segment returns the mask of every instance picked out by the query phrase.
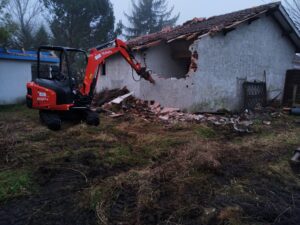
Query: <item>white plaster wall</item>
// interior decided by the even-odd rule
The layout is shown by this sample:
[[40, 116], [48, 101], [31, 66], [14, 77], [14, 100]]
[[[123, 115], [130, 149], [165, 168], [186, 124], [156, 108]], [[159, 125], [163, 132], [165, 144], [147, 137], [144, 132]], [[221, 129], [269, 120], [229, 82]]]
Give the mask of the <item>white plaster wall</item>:
[[26, 93], [27, 92], [26, 87], [27, 82], [31, 81], [31, 62], [13, 61], [5, 60], [1, 60], [0, 63], [0, 105], [9, 104], [13, 104], [25, 101]]
[[238, 110], [241, 106], [242, 102], [241, 81], [246, 78], [249, 81], [258, 80], [267, 82], [268, 99], [283, 93], [286, 70], [293, 68], [293, 58], [295, 53], [295, 49], [288, 39], [282, 35], [282, 31], [271, 17], [264, 17], [248, 25], [242, 25], [235, 31], [228, 33], [225, 37], [222, 35], [218, 35], [212, 38], [207, 37], [197, 41], [194, 47], [197, 48], [200, 55], [199, 66], [199, 71], [196, 76], [198, 87], [201, 91], [195, 97], [200, 103], [197, 107], [201, 110], [202, 106], [205, 110], [212, 111], [222, 108], [226, 108], [230, 110]]
[[[235, 30], [226, 35], [220, 34], [213, 37], [207, 36], [199, 40], [195, 41], [191, 48], [197, 50], [199, 55], [198, 66], [197, 72], [187, 79], [164, 79], [154, 76], [157, 82], [155, 86], [145, 81], [138, 83], [132, 82], [130, 68], [123, 61], [117, 58], [108, 61], [108, 69], [112, 78], [107, 80], [100, 87], [103, 85], [109, 88], [114, 88], [126, 86], [131, 90], [135, 91], [135, 96], [148, 100], [154, 100], [159, 101], [162, 105], [167, 106], [179, 107], [191, 111], [215, 111], [219, 109], [225, 108], [229, 110], [239, 110], [242, 103], [242, 93], [241, 88], [244, 80], [252, 81], [254, 80], [263, 81], [266, 79], [267, 83], [268, 97], [271, 98], [277, 95], [283, 91], [286, 70], [293, 68], [293, 59], [295, 52], [294, 47], [286, 37], [282, 36], [282, 31], [271, 17], [263, 17], [249, 25], [247, 24], [242, 25]], [[147, 62], [149, 69], [158, 70], [166, 64], [169, 57], [162, 52], [155, 53], [155, 48], [150, 60], [147, 56]], [[115, 79], [116, 73], [118, 74], [118, 80]], [[152, 55], [148, 52], [148, 56]]]
[[96, 88], [97, 92], [99, 92], [106, 88], [111, 89], [121, 88], [126, 87], [131, 91], [133, 91], [137, 97], [140, 91], [140, 82], [134, 81], [132, 77], [132, 72], [135, 79], [139, 79], [138, 75], [134, 72], [133, 73], [132, 69], [124, 59], [117, 55], [110, 57], [106, 62], [106, 74], [105, 76], [99, 75]]

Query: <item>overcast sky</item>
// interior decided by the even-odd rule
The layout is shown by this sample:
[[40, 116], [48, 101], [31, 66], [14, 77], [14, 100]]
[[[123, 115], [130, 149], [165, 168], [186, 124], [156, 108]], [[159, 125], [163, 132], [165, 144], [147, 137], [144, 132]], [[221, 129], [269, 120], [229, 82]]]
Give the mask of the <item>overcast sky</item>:
[[[182, 23], [195, 17], [208, 17], [222, 14], [263, 4], [269, 3], [273, 1], [271, 0], [169, 0], [169, 6], [174, 5], [174, 13], [180, 12], [180, 17], [177, 24], [182, 24]], [[115, 13], [116, 21], [122, 19], [123, 23], [127, 25], [127, 21], [124, 17], [124, 12], [131, 12], [131, 0], [111, 0], [112, 4], [113, 4]]]

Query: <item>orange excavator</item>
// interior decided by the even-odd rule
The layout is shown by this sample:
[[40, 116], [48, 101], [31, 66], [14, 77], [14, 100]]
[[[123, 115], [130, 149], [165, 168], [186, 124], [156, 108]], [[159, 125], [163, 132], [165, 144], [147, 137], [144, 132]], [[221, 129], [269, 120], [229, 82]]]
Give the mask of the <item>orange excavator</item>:
[[[91, 110], [91, 106], [98, 78], [105, 67], [105, 60], [111, 56], [119, 53], [136, 72], [140, 77], [154, 84], [154, 81], [149, 70], [141, 65], [135, 58], [130, 48], [122, 41], [117, 39], [91, 49], [88, 55], [84, 50], [72, 48], [55, 46], [42, 46], [38, 48], [37, 67], [37, 77], [31, 82], [27, 83], [27, 92], [26, 99], [28, 108], [38, 109], [40, 114], [40, 120], [50, 128], [48, 129], [57, 130], [61, 129], [61, 120], [66, 119], [85, 121], [90, 125], [99, 125], [99, 117], [98, 113]], [[44, 51], [51, 52], [56, 60], [56, 63], [50, 64], [42, 64], [41, 56]]]

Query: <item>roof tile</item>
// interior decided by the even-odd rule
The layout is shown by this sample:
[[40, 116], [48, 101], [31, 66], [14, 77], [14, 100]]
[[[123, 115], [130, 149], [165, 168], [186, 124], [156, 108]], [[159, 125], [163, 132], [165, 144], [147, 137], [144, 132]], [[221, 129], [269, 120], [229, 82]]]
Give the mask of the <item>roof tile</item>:
[[216, 16], [211, 17], [207, 19], [201, 18], [195, 18], [192, 20], [185, 22], [183, 25], [172, 28], [164, 29], [158, 32], [142, 36], [130, 40], [126, 43], [131, 47], [135, 47], [136, 48], [140, 46], [146, 45], [149, 43], [160, 41], [169, 41], [177, 38], [183, 35], [197, 34], [196, 37], [205, 34], [209, 32], [216, 32], [221, 31], [225, 28], [234, 24], [251, 18], [262, 13], [273, 10], [279, 7], [281, 3], [277, 2], [251, 8], [230, 13], [222, 15]]

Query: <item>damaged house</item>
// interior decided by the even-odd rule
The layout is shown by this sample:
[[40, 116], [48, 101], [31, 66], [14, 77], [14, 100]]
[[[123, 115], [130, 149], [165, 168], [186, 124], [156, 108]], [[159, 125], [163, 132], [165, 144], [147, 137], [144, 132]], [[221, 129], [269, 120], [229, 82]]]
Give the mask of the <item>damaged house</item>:
[[159, 32], [139, 37], [128, 41], [128, 45], [133, 49], [138, 59], [149, 69], [153, 70], [153, 77], [156, 81], [155, 86], [139, 78], [122, 58], [117, 55], [107, 60], [103, 66], [97, 87], [98, 92], [105, 88], [112, 89], [126, 86], [136, 97], [146, 100], [154, 100], [165, 106], [176, 107], [190, 111], [212, 112], [221, 109], [236, 111], [243, 109], [245, 99], [243, 86], [244, 82], [255, 82], [265, 84], [265, 96], [269, 99], [282, 101], [286, 71], [294, 68], [295, 54], [300, 48], [300, 36], [299, 32], [280, 3], [273, 3], [210, 18], [196, 18], [174, 28], [166, 28]]

